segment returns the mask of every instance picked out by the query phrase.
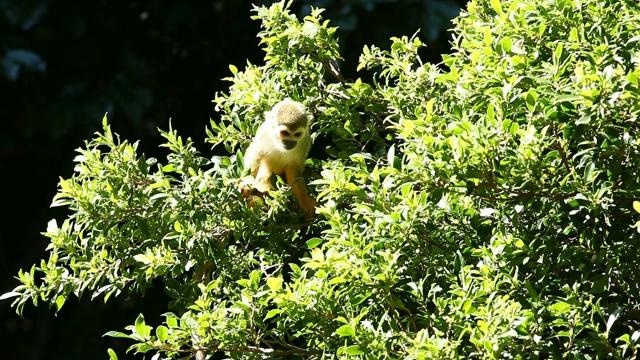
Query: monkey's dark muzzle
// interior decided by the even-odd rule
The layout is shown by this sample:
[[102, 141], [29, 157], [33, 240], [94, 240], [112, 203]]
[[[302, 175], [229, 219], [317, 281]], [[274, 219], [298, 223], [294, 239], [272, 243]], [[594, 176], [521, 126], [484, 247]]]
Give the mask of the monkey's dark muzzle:
[[282, 140], [282, 143], [285, 149], [290, 150], [294, 149], [296, 147], [297, 143], [297, 141], [289, 140]]

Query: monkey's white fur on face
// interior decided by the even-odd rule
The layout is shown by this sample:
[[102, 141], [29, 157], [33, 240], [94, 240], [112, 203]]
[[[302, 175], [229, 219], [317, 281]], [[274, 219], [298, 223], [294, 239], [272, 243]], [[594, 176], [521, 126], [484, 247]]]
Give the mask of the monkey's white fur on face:
[[285, 150], [293, 150], [296, 146], [298, 142], [302, 139], [307, 129], [301, 128], [291, 130], [288, 126], [284, 125], [279, 125], [271, 131], [275, 137], [275, 143], [279, 146]]
[[265, 113], [266, 123], [272, 126], [271, 132], [276, 138], [275, 143], [286, 150], [293, 150], [299, 142], [308, 134], [308, 128], [313, 117], [307, 113], [303, 105], [287, 98], [275, 105], [271, 111]]
[[316, 201], [309, 197], [303, 183], [296, 182], [297, 178], [302, 172], [304, 168], [304, 163], [311, 147], [311, 139], [309, 131], [309, 127], [313, 117], [306, 110], [302, 104], [287, 98], [275, 105], [271, 111], [265, 112], [265, 121], [260, 125], [252, 142], [246, 151], [245, 160], [245, 167], [251, 169], [251, 173], [255, 180], [253, 187], [259, 191], [265, 193], [269, 191], [272, 187], [270, 179], [273, 174], [285, 177], [288, 184], [292, 186], [294, 196], [298, 199], [300, 206], [305, 212], [305, 216], [313, 216]]

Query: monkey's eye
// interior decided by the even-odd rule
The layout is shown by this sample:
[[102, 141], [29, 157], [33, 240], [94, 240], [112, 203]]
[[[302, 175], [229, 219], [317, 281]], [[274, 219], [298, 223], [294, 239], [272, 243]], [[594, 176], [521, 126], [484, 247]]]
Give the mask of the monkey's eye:
[[283, 137], [289, 137], [290, 135], [289, 131], [285, 130], [281, 130], [280, 132], [280, 136]]
[[297, 132], [292, 136], [297, 137], [298, 137], [302, 135], [302, 132]]

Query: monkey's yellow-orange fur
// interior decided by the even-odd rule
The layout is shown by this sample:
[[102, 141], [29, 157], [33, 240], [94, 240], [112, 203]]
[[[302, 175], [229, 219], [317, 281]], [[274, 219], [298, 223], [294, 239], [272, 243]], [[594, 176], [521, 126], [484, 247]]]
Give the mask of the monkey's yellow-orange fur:
[[[307, 113], [303, 105], [298, 102], [289, 99], [285, 99], [274, 106], [272, 110], [265, 113], [265, 120], [259, 128], [245, 155], [245, 167], [250, 169], [255, 181], [252, 188], [264, 194], [268, 193], [272, 189], [271, 178], [273, 174], [280, 176], [291, 186], [293, 195], [297, 200], [306, 218], [314, 216], [315, 212], [316, 201], [308, 195], [304, 181], [298, 179], [304, 169], [304, 163], [311, 147], [311, 139], [309, 131], [309, 126], [313, 117]], [[247, 199], [251, 194], [251, 190], [242, 189], [243, 196]]]

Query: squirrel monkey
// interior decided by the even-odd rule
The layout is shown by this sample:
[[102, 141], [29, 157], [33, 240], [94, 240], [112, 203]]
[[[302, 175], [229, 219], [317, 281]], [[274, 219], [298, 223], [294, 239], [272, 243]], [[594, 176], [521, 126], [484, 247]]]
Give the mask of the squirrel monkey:
[[[287, 184], [292, 187], [292, 192], [304, 213], [305, 218], [314, 217], [316, 201], [308, 195], [304, 181], [297, 181], [304, 168], [304, 163], [311, 147], [311, 140], [309, 127], [314, 117], [307, 113], [304, 107], [301, 103], [286, 98], [274, 106], [271, 111], [265, 112], [265, 120], [260, 126], [245, 155], [245, 169], [250, 167], [251, 173], [255, 180], [253, 188], [264, 194], [273, 188], [270, 177], [274, 174], [283, 177]], [[242, 189], [242, 193], [245, 198], [251, 196], [251, 190]]]

